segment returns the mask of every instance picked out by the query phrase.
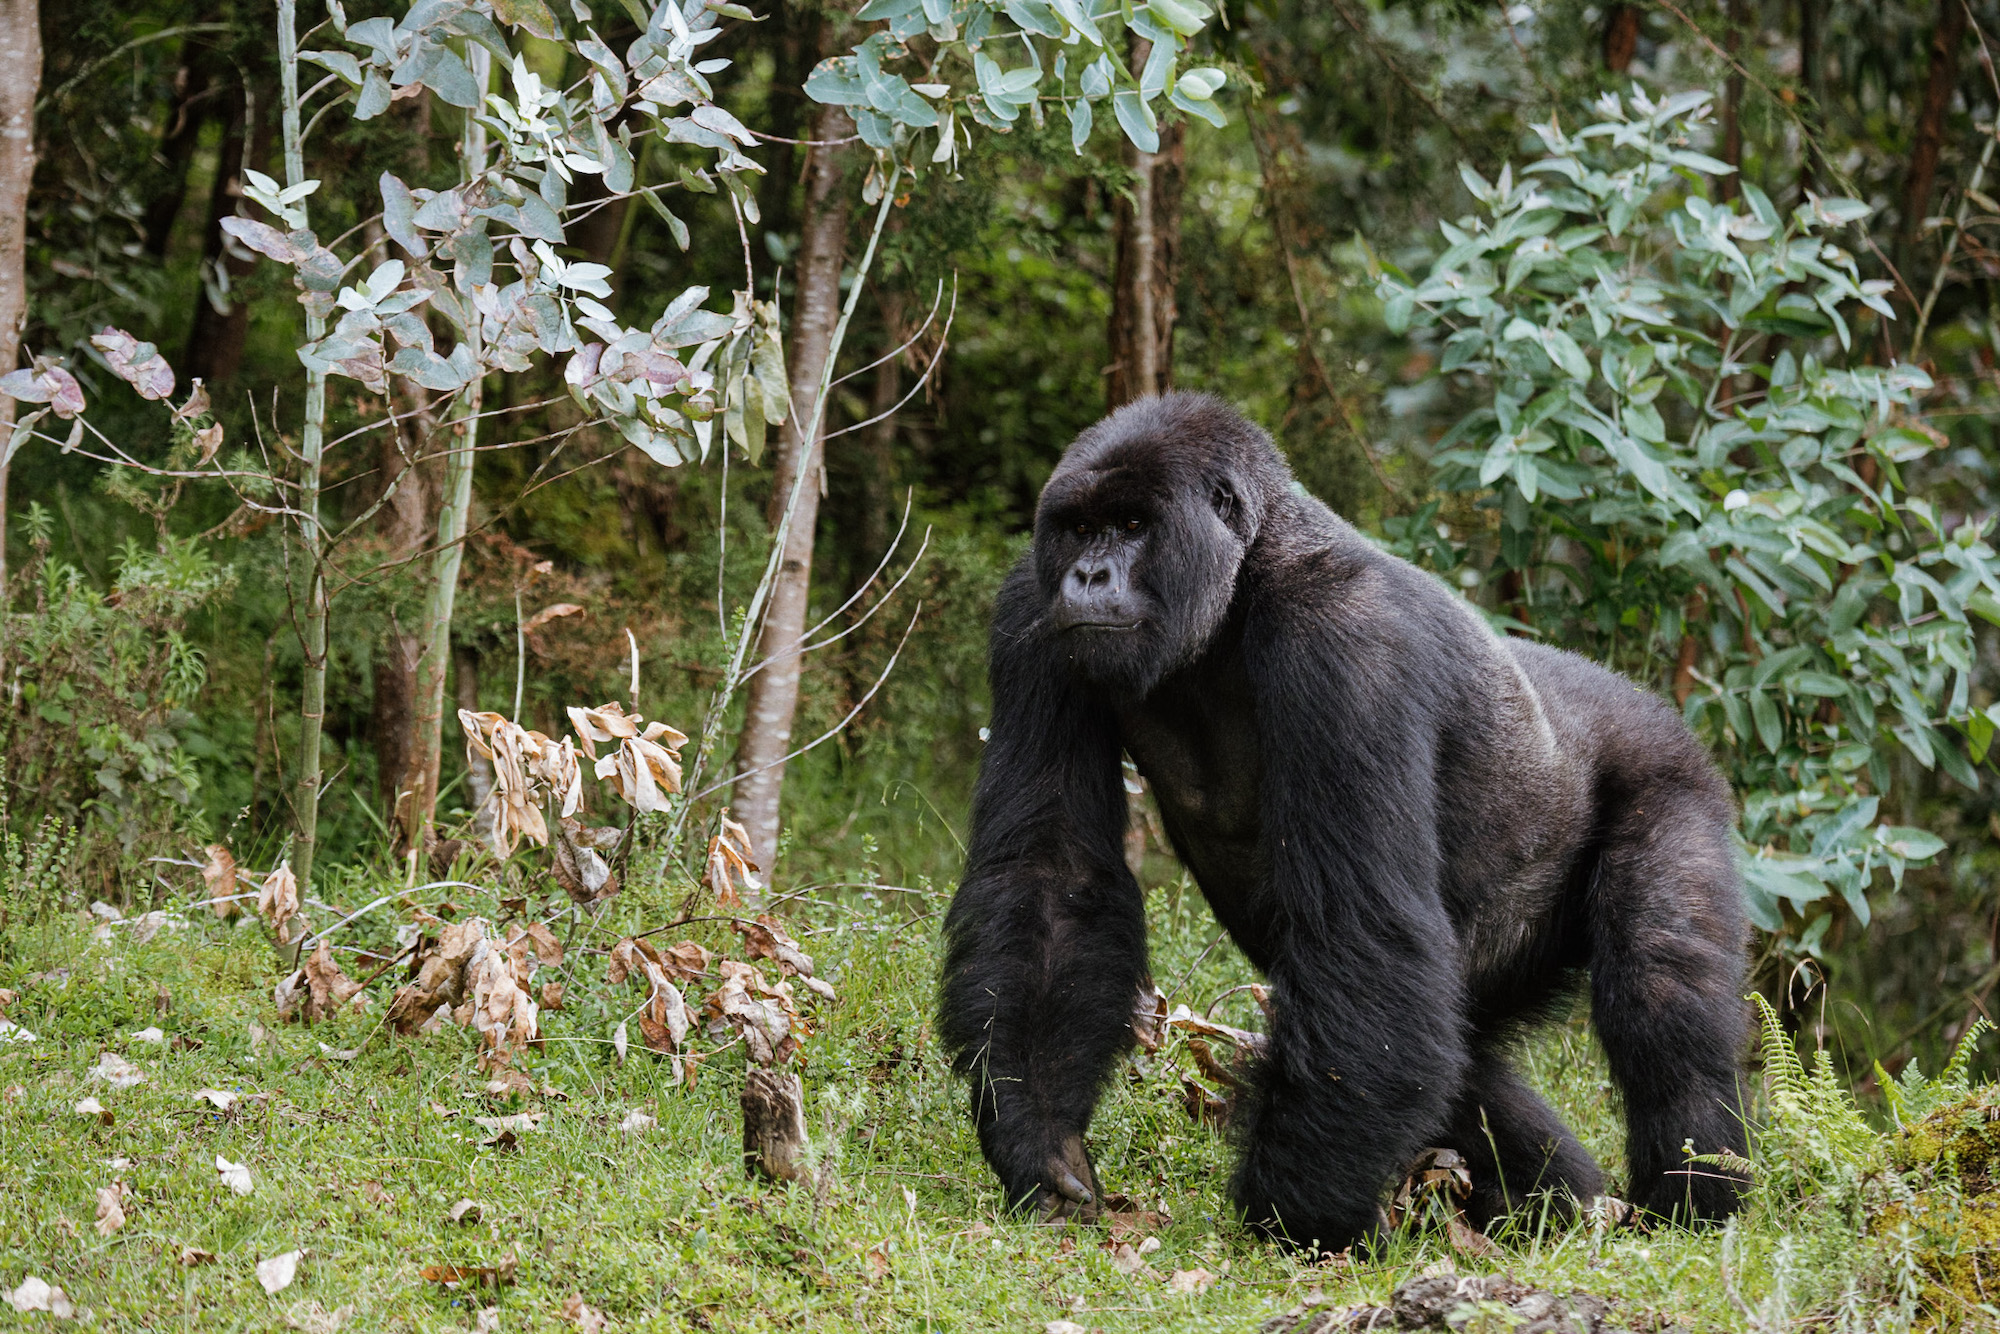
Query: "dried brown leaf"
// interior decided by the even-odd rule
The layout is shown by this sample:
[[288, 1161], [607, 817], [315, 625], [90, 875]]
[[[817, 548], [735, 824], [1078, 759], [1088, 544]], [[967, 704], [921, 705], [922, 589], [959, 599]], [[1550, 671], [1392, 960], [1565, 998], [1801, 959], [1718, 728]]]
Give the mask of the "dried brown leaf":
[[576, 604], [560, 602], [550, 605], [533, 614], [524, 621], [521, 628], [524, 633], [532, 633], [553, 620], [582, 613], [584, 608]]
[[1165, 1024], [1168, 1014], [1167, 1000], [1150, 976], [1143, 978], [1135, 996], [1130, 1022], [1135, 1039], [1143, 1050], [1150, 1053], [1158, 1051], [1165, 1040]]
[[278, 995], [278, 1011], [285, 1020], [299, 1019], [308, 1024], [322, 1022], [343, 1011], [357, 1011], [366, 1007], [368, 997], [360, 984], [347, 976], [332, 956], [327, 942], [322, 940], [297, 971], [280, 984]]
[[130, 1192], [122, 1180], [115, 1180], [111, 1185], [97, 1188], [95, 1192], [95, 1228], [99, 1235], [107, 1237], [126, 1226], [127, 1218], [124, 1203]]
[[496, 1264], [487, 1266], [440, 1264], [424, 1266], [420, 1272], [425, 1280], [447, 1288], [469, 1286], [497, 1288], [512, 1283], [518, 1268], [518, 1259], [511, 1255]]
[[216, 917], [227, 920], [240, 912], [240, 905], [232, 899], [237, 892], [238, 868], [233, 855], [226, 846], [216, 844], [205, 847], [206, 861], [201, 872], [208, 895], [209, 904]]
[[257, 903], [257, 910], [279, 942], [290, 942], [290, 923], [298, 915], [300, 908], [297, 880], [287, 860], [264, 878]]
[[559, 1309], [560, 1316], [576, 1326], [579, 1334], [601, 1334], [607, 1328], [608, 1320], [603, 1312], [587, 1304], [580, 1294], [573, 1294], [564, 1301]]

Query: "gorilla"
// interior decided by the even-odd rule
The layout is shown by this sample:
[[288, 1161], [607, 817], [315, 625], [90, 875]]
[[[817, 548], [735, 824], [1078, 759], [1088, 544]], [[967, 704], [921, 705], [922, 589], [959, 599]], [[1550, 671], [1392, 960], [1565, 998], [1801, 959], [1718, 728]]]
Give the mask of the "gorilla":
[[1672, 708], [1619, 676], [1566, 652], [1494, 634], [1475, 610], [1433, 577], [1379, 549], [1296, 485], [1268, 435], [1215, 398], [1174, 393], [1125, 406], [1074, 441], [1039, 497], [1032, 549], [1005, 579], [991, 623], [991, 732], [979, 776], [967, 864], [945, 923], [939, 1033], [970, 1088], [979, 1141], [1012, 1207], [1093, 1218], [1103, 1195], [1084, 1142], [1096, 1100], [1131, 1041], [1132, 997], [1149, 972], [1142, 893], [1123, 861], [1122, 751], [1150, 782], [1173, 847], [1227, 932], [1271, 985], [1270, 1045], [1253, 1072], [1230, 1195], [1248, 1224], [1291, 1244], [1333, 1252], [1376, 1236], [1383, 1193], [1428, 1146], [1456, 1149], [1474, 1175], [1470, 1211], [1483, 1226], [1532, 1202], [1563, 1215], [1606, 1190], [1600, 1167], [1508, 1062], [1510, 1046], [1588, 981], [1591, 1014], [1625, 1105], [1630, 1202], [1653, 1215], [1693, 1223], [1730, 1214], [1744, 1182], [1687, 1155], [1746, 1150], [1739, 1077], [1748, 1029], [1743, 998], [1748, 937], [1732, 846], [1733, 801], [1720, 775]]

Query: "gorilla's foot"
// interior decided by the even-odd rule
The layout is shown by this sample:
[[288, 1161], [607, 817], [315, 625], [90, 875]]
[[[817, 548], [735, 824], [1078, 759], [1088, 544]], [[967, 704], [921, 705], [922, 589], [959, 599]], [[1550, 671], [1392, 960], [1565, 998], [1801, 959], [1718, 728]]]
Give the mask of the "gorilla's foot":
[[1072, 1135], [1065, 1141], [1056, 1155], [1051, 1158], [1044, 1176], [1045, 1184], [1036, 1201], [1044, 1222], [1076, 1220], [1087, 1223], [1098, 1221], [1103, 1193], [1080, 1135]]

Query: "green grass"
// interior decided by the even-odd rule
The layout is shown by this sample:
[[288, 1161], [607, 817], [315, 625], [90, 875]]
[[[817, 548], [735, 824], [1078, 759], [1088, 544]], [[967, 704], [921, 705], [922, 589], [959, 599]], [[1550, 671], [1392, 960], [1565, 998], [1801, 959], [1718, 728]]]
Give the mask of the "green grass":
[[[278, 1022], [270, 994], [282, 968], [258, 928], [198, 919], [137, 945], [120, 929], [102, 942], [74, 917], [8, 942], [0, 982], [21, 992], [10, 1013], [40, 1039], [0, 1049], [0, 1288], [33, 1274], [60, 1285], [105, 1328], [271, 1329], [349, 1307], [348, 1329], [464, 1330], [496, 1303], [500, 1329], [569, 1329], [557, 1309], [574, 1292], [628, 1330], [1023, 1330], [1063, 1317], [1102, 1331], [1249, 1330], [1320, 1289], [1333, 1301], [1383, 1300], [1401, 1279], [1455, 1259], [1441, 1234], [1401, 1236], [1376, 1263], [1311, 1265], [1245, 1235], [1227, 1216], [1228, 1144], [1181, 1112], [1178, 1065], [1156, 1056], [1116, 1082], [1092, 1130], [1104, 1183], [1170, 1215], [1144, 1273], [1119, 1273], [1095, 1229], [1048, 1229], [1005, 1216], [964, 1114], [964, 1097], [928, 1032], [936, 917], [901, 919], [822, 906], [799, 919], [806, 943], [842, 994], [804, 1050], [809, 1124], [823, 1174], [819, 1191], [749, 1182], [739, 1166], [741, 1048], [715, 1058], [693, 1089], [668, 1085], [666, 1066], [636, 1048], [621, 1068], [608, 1041], [612, 1025], [639, 996], [604, 987], [602, 957], [571, 950], [571, 1007], [543, 1017], [544, 1043], [523, 1062], [536, 1083], [564, 1091], [503, 1104], [487, 1097], [469, 1029], [407, 1039], [380, 1025], [388, 979], [368, 1013], [311, 1028]], [[1691, 1328], [1742, 1328], [1770, 1303], [1783, 1211], [1764, 1210], [1727, 1234], [1558, 1232], [1512, 1240], [1495, 1266], [1544, 1286], [1600, 1292]], [[1197, 1007], [1252, 974], [1225, 945], [1203, 953], [1216, 931], [1197, 894], [1155, 892], [1155, 975]], [[1528, 1052], [1528, 1069], [1590, 1144], [1615, 1164], [1619, 1132], [1604, 1073], [1584, 1029], [1560, 1028]], [[424, 1265], [491, 1265], [516, 1258], [515, 1282], [495, 1292], [444, 1289], [421, 1276]], [[509, 1150], [482, 1146], [472, 1115], [544, 1110], [543, 1128]], [[127, 1226], [106, 1238], [94, 1231], [93, 1191], [118, 1178], [131, 1187]], [[305, 1248], [296, 1284], [269, 1298], [253, 1276], [258, 1259]], [[116, 1091], [86, 1076], [105, 1050], [124, 1054], [146, 1072], [144, 1084]], [[216, 1156], [250, 1165], [256, 1193], [240, 1198], [218, 1184]], [[1199, 1266], [1220, 1276], [1204, 1295], [1173, 1295], [1163, 1276]], [[463, 1197], [483, 1206], [478, 1224], [451, 1225], [446, 1210]], [[227, 1116], [194, 1097], [208, 1087], [244, 1097]], [[108, 1127], [71, 1110], [95, 1095], [116, 1118]], [[657, 1117], [657, 1127], [626, 1135], [617, 1126], [635, 1108]], [[1240, 993], [1217, 1012], [1244, 1023], [1254, 1006]], [[689, 930], [713, 948], [735, 941], [711, 926]], [[185, 1247], [214, 1253], [213, 1264], [181, 1265]], [[151, 1025], [165, 1030], [161, 1045], [132, 1036]]]

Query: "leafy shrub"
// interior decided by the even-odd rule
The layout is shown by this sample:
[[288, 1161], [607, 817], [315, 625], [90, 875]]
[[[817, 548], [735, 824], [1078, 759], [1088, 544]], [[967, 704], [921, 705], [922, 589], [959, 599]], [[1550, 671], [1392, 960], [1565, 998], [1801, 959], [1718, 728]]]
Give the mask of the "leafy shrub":
[[204, 685], [205, 662], [184, 636], [189, 617], [232, 585], [231, 571], [214, 563], [199, 539], [167, 537], [151, 552], [130, 541], [115, 555], [115, 574], [108, 592], [93, 588], [79, 569], [48, 557], [50, 516], [32, 504], [26, 521], [36, 556], [18, 576], [24, 600], [32, 596], [32, 608], [6, 615], [7, 694], [0, 716], [0, 745], [16, 824], [32, 826], [52, 816], [77, 828], [77, 855], [86, 861], [101, 893], [111, 891], [146, 857], [180, 846], [179, 839], [199, 834], [198, 778], [180, 733], [193, 719], [184, 711]]
[[[1483, 212], [1440, 226], [1449, 245], [1422, 276], [1384, 271], [1379, 284], [1389, 324], [1435, 340], [1441, 373], [1481, 401], [1442, 440], [1434, 461], [1442, 499], [1392, 530], [1400, 550], [1489, 595], [1507, 627], [1545, 635], [1671, 691], [1741, 794], [1748, 907], [1753, 920], [1797, 949], [1816, 953], [1838, 902], [1867, 923], [1871, 880], [1930, 859], [1944, 844], [1929, 832], [1877, 823], [1896, 750], [1974, 789], [2000, 713], [1972, 708], [1973, 615], [2000, 622], [1990, 516], [1951, 524], [1908, 486], [1907, 469], [1946, 442], [1916, 414], [1929, 377], [1913, 366], [1865, 364], [1890, 307], [1835, 238], [1871, 211], [1857, 200], [1812, 198], [1785, 217], [1753, 183], [1741, 182], [1742, 208], [1705, 198], [1699, 180], [1730, 169], [1690, 148], [1710, 96], [1686, 92], [1656, 103], [1640, 91], [1595, 102], [1596, 121], [1574, 132], [1536, 125], [1549, 156], [1491, 184], [1466, 167], [1461, 175]], [[1442, 501], [1458, 496], [1473, 523], [1438, 524]]]

